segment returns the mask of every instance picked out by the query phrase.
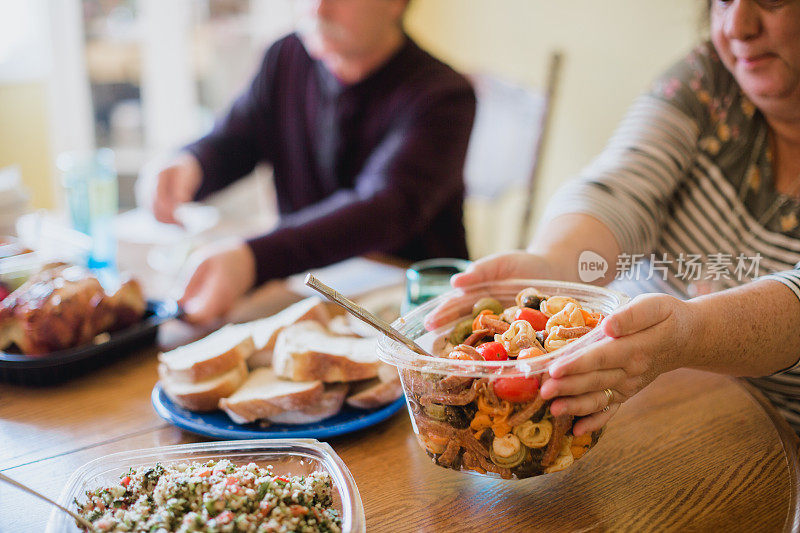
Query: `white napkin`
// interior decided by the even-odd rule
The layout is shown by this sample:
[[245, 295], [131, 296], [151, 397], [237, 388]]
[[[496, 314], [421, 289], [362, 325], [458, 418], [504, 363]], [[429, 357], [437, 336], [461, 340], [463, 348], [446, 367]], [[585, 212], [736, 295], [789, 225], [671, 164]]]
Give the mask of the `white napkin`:
[[[405, 278], [405, 270], [401, 268], [358, 257], [340, 262], [323, 268], [310, 271], [319, 280], [346, 296], [351, 297], [363, 294], [376, 289], [402, 284]], [[295, 293], [306, 296], [319, 295], [316, 291], [304, 285], [306, 273], [288, 277], [288, 288]]]

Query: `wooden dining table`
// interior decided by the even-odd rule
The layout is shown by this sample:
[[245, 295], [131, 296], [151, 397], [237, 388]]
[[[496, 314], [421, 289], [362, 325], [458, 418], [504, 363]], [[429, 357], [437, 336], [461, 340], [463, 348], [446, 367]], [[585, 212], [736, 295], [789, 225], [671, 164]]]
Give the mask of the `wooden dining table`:
[[[380, 424], [327, 440], [348, 466], [359, 488], [369, 532], [546, 531], [791, 531], [800, 528], [798, 501], [798, 437], [764, 397], [743, 380], [685, 369], [665, 374], [621, 407], [595, 448], [566, 471], [523, 480], [499, 480], [452, 471], [433, 464], [416, 440], [406, 410]], [[0, 384], [0, 471], [55, 499], [72, 473], [84, 463], [110, 453], [209, 440], [174, 427], [157, 416], [150, 403], [151, 392], [157, 381], [157, 346], [139, 350], [97, 370], [57, 386], [33, 387]], [[0, 533], [43, 532], [51, 510], [46, 504], [0, 482]], [[267, 315], [300, 298], [280, 282], [273, 282], [242, 306], [240, 316]], [[159, 339], [165, 345], [180, 343], [202, 332], [176, 321], [163, 325]]]

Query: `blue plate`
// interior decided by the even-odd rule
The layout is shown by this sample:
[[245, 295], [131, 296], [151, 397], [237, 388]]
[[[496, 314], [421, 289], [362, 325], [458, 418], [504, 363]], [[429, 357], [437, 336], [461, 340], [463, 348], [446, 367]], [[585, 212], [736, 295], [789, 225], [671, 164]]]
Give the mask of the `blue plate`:
[[304, 438], [324, 439], [360, 430], [384, 421], [406, 406], [405, 396], [384, 407], [374, 410], [363, 410], [344, 405], [339, 413], [334, 416], [317, 423], [297, 425], [272, 424], [264, 428], [255, 423], [241, 425], [233, 423], [229, 417], [222, 411], [203, 413], [195, 413], [182, 408], [173, 402], [164, 392], [161, 384], [157, 383], [152, 392], [151, 398], [154, 409], [160, 417], [180, 428], [197, 434], [220, 439]]

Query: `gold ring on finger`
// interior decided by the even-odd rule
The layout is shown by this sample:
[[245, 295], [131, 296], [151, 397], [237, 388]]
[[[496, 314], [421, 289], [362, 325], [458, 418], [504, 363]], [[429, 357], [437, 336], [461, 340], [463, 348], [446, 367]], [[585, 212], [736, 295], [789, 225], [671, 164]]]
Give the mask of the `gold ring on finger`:
[[612, 390], [608, 388], [607, 388], [602, 391], [605, 393], [607, 400], [607, 406], [613, 403], [614, 394]]

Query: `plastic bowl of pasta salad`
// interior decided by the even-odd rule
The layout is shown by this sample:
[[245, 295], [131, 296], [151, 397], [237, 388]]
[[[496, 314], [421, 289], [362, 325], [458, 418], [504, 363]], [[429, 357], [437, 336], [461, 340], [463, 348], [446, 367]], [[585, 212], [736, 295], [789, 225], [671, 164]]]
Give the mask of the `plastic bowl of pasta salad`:
[[[366, 531], [363, 506], [356, 484], [344, 463], [328, 444], [311, 439], [275, 439], [234, 441], [180, 445], [117, 453], [96, 459], [79, 468], [72, 476], [60, 495], [59, 502], [89, 521], [97, 531], [161, 531], [192, 532], [277, 532], [292, 531], [333, 533], [344, 532], [360, 533]], [[67, 514], [53, 510], [47, 529], [47, 533], [83, 531]]]
[[554, 358], [565, 356], [605, 336], [599, 325], [607, 315], [629, 300], [624, 294], [596, 286], [545, 280], [502, 280], [453, 291], [428, 302], [394, 322], [392, 326], [424, 348], [434, 357], [421, 356], [386, 336], [379, 341], [378, 352], [380, 359], [397, 367], [402, 381], [413, 428], [420, 445], [437, 465], [468, 473], [506, 479], [522, 479], [567, 469], [596, 444], [602, 431], [577, 437], [572, 434], [573, 418], [568, 416], [554, 417], [549, 410], [550, 401], [541, 399], [539, 389]]

